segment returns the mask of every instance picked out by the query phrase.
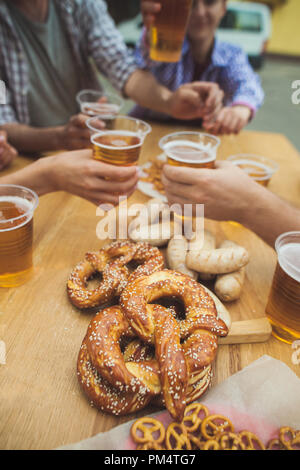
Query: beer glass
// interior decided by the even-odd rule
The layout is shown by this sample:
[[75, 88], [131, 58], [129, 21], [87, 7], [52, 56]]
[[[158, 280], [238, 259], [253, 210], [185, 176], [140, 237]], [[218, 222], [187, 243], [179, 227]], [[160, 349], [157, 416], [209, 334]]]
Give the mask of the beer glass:
[[278, 256], [278, 260], [269, 297], [266, 309], [266, 314], [272, 326], [273, 335], [279, 339], [287, 343], [291, 343], [300, 338], [300, 232], [289, 232], [283, 234], [276, 240], [275, 247]]
[[192, 0], [161, 0], [161, 11], [155, 15], [155, 21], [150, 30], [150, 57], [152, 60], [166, 62], [178, 62], [180, 59], [182, 48], [192, 4]]
[[118, 115], [121, 108], [124, 102], [122, 98], [118, 95], [113, 93], [97, 91], [93, 90], [83, 90], [78, 93], [76, 98], [79, 105], [82, 113], [92, 117], [97, 115], [103, 121], [109, 123]]
[[110, 164], [122, 166], [129, 166], [134, 165], [137, 163], [144, 140], [148, 133], [152, 130], [150, 125], [141, 120], [125, 116], [117, 116], [112, 125], [112, 129], [105, 129], [91, 136], [91, 141], [93, 145], [94, 153], [94, 158]]
[[250, 154], [238, 154], [236, 155], [230, 156], [227, 160], [238, 166], [246, 172], [253, 179], [258, 183], [266, 187], [270, 183], [271, 178], [278, 169], [279, 165], [275, 162], [263, 156]]
[[167, 135], [159, 140], [159, 145], [166, 155], [168, 164], [175, 166], [180, 166], [196, 168], [214, 168], [218, 148], [220, 144], [220, 139], [212, 135], [198, 132], [191, 132], [178, 132]]
[[38, 196], [31, 190], [21, 186], [13, 185], [0, 185], [0, 287], [15, 287], [21, 285], [29, 279], [32, 269], [33, 233], [33, 215], [38, 203]]

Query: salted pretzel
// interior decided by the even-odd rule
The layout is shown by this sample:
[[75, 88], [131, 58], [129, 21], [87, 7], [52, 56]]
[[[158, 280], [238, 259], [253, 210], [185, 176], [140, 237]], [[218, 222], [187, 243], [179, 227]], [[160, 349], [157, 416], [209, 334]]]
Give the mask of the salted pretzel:
[[[146, 243], [135, 243], [127, 241], [117, 241], [98, 251], [86, 253], [85, 260], [79, 263], [73, 270], [67, 282], [67, 293], [72, 304], [78, 308], [83, 309], [97, 307], [106, 304], [116, 297], [119, 297], [130, 276], [136, 277], [142, 274], [149, 274], [156, 270], [162, 269], [164, 265], [164, 260], [162, 255], [158, 249]], [[93, 289], [88, 289], [88, 280], [98, 273], [101, 274], [102, 278], [98, 286]], [[131, 273], [128, 267], [129, 263], [135, 263], [139, 266]]]
[[[127, 284], [120, 297], [120, 305], [133, 331], [146, 343], [155, 344], [156, 355], [161, 373], [161, 384], [166, 406], [172, 416], [178, 420], [182, 420], [186, 403], [188, 381], [196, 382], [206, 366], [210, 365], [215, 356], [217, 348], [217, 335], [226, 335], [228, 330], [224, 322], [218, 318], [214, 302], [201, 286], [187, 275], [167, 269], [153, 273], [148, 276], [140, 276]], [[186, 312], [186, 319], [179, 322], [177, 327], [168, 310], [154, 302], [162, 297], [173, 297], [178, 298], [183, 302]], [[165, 335], [165, 339], [162, 343], [161, 336]], [[185, 340], [181, 346], [180, 341]]]
[[190, 433], [192, 433], [198, 430], [203, 419], [209, 415], [209, 411], [208, 411], [207, 407], [200, 403], [192, 403], [186, 407], [183, 420], [182, 419], [182, 424], [185, 426], [186, 430]]
[[290, 427], [285, 426], [287, 427], [281, 427], [279, 431], [279, 440], [284, 447], [288, 450], [300, 450], [300, 431], [297, 431]]

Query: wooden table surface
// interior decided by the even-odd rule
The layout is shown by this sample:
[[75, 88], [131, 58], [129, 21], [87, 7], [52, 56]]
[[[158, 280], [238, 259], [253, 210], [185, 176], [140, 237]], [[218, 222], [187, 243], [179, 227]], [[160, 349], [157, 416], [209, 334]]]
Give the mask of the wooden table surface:
[[[51, 449], [81, 440], [111, 428], [137, 416], [117, 417], [106, 415], [91, 406], [77, 383], [76, 372], [77, 355], [91, 316], [80, 312], [69, 303], [66, 293], [66, 282], [73, 266], [82, 259], [86, 251], [98, 249], [104, 243], [96, 238], [96, 227], [100, 220], [93, 205], [82, 199], [61, 192], [41, 197], [35, 216], [35, 227], [34, 276], [26, 285], [13, 289], [0, 289], [0, 340], [6, 344], [6, 365], [0, 365], [0, 449]], [[249, 249], [251, 259], [246, 271], [246, 280], [240, 300], [227, 305], [233, 320], [257, 318], [263, 317], [276, 262], [276, 253], [254, 234], [242, 227], [223, 222], [206, 221], [206, 227], [214, 231], [219, 241], [228, 237]], [[300, 207], [300, 155], [283, 135], [269, 133], [245, 131], [238, 136], [223, 136], [218, 158], [223, 159], [235, 153], [258, 153], [278, 161], [281, 167], [270, 183], [269, 189]], [[267, 354], [284, 362], [300, 377], [300, 366], [292, 363], [292, 347], [271, 337], [268, 342], [256, 344], [220, 345], [214, 366], [213, 385], [221, 382], [263, 355]], [[140, 158], [141, 163], [160, 153], [157, 143], [159, 138], [165, 134], [183, 128], [153, 125], [153, 131], [147, 138]], [[138, 191], [130, 198], [130, 202], [145, 202], [149, 198]], [[28, 159], [20, 157], [9, 171], [13, 171], [29, 163]], [[138, 415], [148, 414], [152, 409], [148, 408]]]

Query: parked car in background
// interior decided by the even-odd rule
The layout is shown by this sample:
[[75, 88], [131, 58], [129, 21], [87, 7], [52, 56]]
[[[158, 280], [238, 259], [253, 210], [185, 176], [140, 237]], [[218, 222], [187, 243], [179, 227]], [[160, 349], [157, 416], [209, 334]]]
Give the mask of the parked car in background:
[[240, 2], [229, 2], [226, 14], [222, 20], [217, 31], [217, 36], [220, 40], [238, 45], [246, 52], [253, 67], [257, 69], [262, 66], [265, 53], [268, 41], [271, 35], [271, 14], [268, 6], [252, 2]]
[[[268, 41], [271, 35], [271, 14], [268, 6], [252, 2], [246, 2], [232, 1], [228, 2], [227, 11], [217, 31], [217, 36], [219, 39], [242, 47], [248, 56], [250, 61], [254, 68], [259, 69], [262, 65]], [[142, 16], [140, 13], [132, 19], [122, 22], [118, 25], [118, 29], [122, 34], [128, 47], [134, 48], [140, 36], [143, 25]]]

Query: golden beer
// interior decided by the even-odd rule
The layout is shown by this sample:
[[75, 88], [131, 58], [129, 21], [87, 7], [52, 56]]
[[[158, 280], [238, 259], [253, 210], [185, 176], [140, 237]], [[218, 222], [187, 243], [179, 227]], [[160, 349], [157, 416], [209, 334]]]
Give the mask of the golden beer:
[[273, 175], [278, 169], [277, 163], [271, 160], [261, 156], [255, 155], [240, 154], [228, 158], [228, 160], [235, 164], [249, 175], [253, 179], [259, 184], [263, 186], [267, 187]]
[[96, 134], [92, 138], [95, 159], [114, 165], [123, 166], [130, 166], [136, 164], [139, 158], [142, 143], [142, 139], [138, 136], [136, 134], [124, 131], [109, 131]]
[[217, 148], [221, 141], [216, 137], [205, 133], [189, 132], [177, 132], [179, 133], [170, 134], [162, 138], [159, 143], [161, 148], [167, 156], [167, 163], [174, 166], [179, 166], [195, 168], [214, 168], [215, 164]]
[[4, 188], [10, 185], [0, 185], [0, 287], [14, 287], [23, 283], [29, 278], [32, 268], [33, 225], [33, 212], [37, 203], [37, 197], [33, 196], [31, 200], [19, 196], [3, 195], [3, 192], [8, 192]]
[[192, 0], [161, 0], [161, 11], [155, 15], [155, 22], [150, 29], [150, 57], [152, 60], [166, 62], [178, 62], [180, 59], [182, 48], [192, 4]]
[[291, 343], [300, 338], [300, 232], [291, 232], [286, 234], [281, 235], [276, 242], [276, 248], [278, 256], [278, 260], [268, 301], [266, 309], [266, 314], [272, 326], [273, 335], [284, 342]]

